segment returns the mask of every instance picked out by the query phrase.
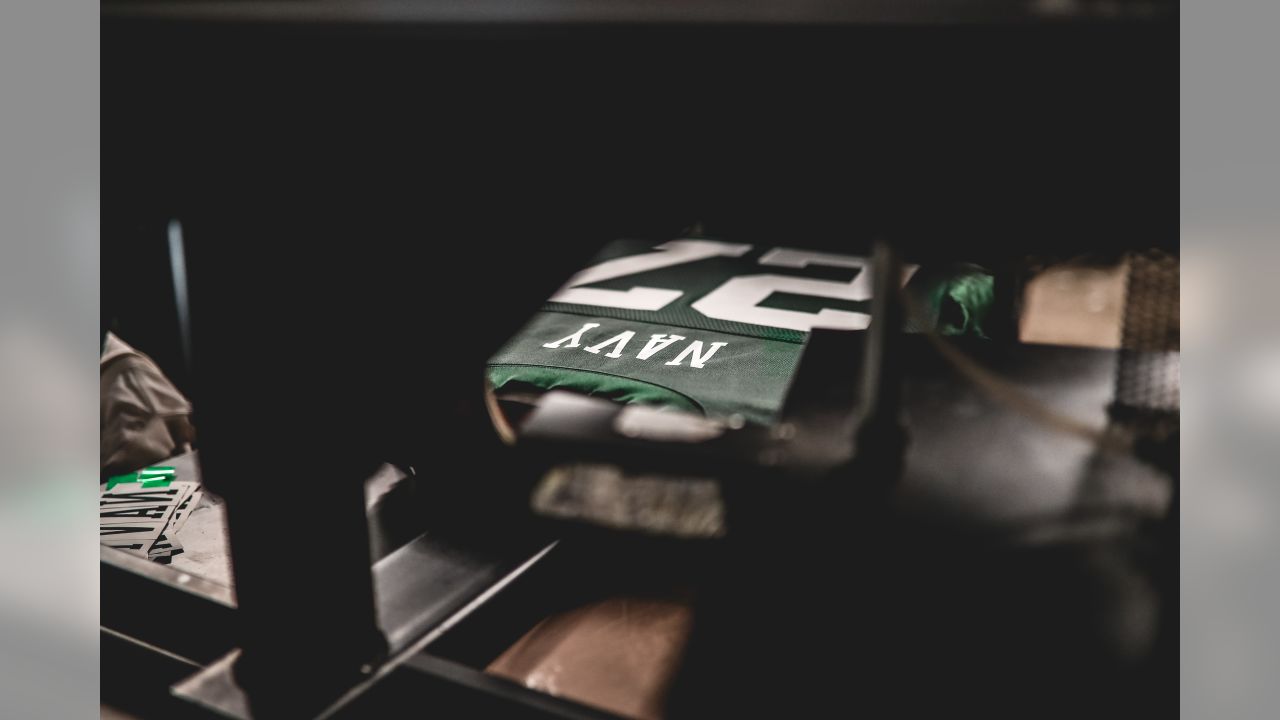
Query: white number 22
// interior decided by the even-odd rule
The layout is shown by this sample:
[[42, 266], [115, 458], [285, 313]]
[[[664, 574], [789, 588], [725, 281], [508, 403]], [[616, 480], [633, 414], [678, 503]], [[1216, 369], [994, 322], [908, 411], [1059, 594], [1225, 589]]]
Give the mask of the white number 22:
[[[860, 270], [851, 280], [843, 282], [773, 274], [758, 274], [734, 277], [693, 303], [691, 307], [707, 317], [721, 320], [803, 331], [819, 327], [862, 330], [870, 324], [869, 314], [832, 309], [822, 309], [815, 313], [764, 307], [758, 305], [775, 292], [851, 301], [871, 300], [872, 294], [868, 260], [862, 257], [780, 248], [775, 248], [761, 257], [759, 263], [764, 266], [803, 268], [811, 265], [850, 268]], [[651, 311], [659, 310], [683, 295], [681, 290], [637, 286], [624, 291], [586, 288], [580, 286], [714, 257], [739, 257], [751, 249], [750, 245], [725, 243], [716, 241], [683, 239], [671, 241], [655, 247], [658, 252], [609, 260], [577, 273], [551, 300], [559, 302]], [[918, 266], [904, 266], [903, 284], [907, 282]]]
[[659, 252], [615, 258], [587, 268], [574, 275], [550, 300], [556, 302], [650, 311], [659, 310], [684, 294], [679, 290], [638, 286], [625, 290], [593, 289], [580, 286], [715, 257], [739, 257], [751, 249], [751, 245], [726, 243], [709, 240], [681, 239], [659, 244], [653, 248]]

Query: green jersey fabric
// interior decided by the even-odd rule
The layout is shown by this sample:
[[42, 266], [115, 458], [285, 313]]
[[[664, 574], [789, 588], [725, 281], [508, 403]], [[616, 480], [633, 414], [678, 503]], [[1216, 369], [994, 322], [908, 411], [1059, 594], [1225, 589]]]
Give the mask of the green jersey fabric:
[[[724, 418], [736, 415], [754, 423], [771, 423], [782, 404], [809, 330], [815, 327], [865, 328], [870, 320], [869, 260], [857, 256], [741, 244], [705, 239], [683, 239], [666, 242], [620, 241], [609, 244], [587, 268], [576, 274], [490, 361], [487, 375], [498, 392], [567, 389], [620, 402], [664, 406]], [[982, 325], [994, 297], [992, 276], [974, 265], [905, 268], [905, 288], [923, 310], [926, 320], [944, 334], [983, 335]]]

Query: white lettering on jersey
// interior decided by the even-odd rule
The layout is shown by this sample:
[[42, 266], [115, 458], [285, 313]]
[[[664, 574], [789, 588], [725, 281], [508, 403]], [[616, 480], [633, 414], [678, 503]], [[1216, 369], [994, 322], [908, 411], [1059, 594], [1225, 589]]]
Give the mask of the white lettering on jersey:
[[[707, 346], [701, 341], [693, 341], [688, 345], [671, 361], [664, 364], [672, 366], [682, 366], [685, 359], [689, 358], [689, 366], [696, 369], [703, 369], [705, 365], [720, 348], [727, 346], [727, 342], [711, 342], [708, 349], [704, 350]], [[603, 357], [616, 359], [622, 357], [623, 351], [631, 339], [636, 335], [635, 331], [626, 330], [597, 344], [580, 348], [585, 352], [597, 354], [610, 346], [616, 346]], [[673, 334], [653, 334], [636, 356], [639, 361], [648, 360], [671, 345], [686, 338]], [[599, 327], [599, 323], [586, 323], [578, 331], [571, 335], [553, 342], [543, 344], [542, 347], [550, 349], [566, 349], [580, 347], [583, 336], [588, 330]]]
[[673, 343], [685, 339], [683, 336], [675, 335], [653, 334], [642, 350], [637, 355], [637, 359], [642, 360], [647, 360], [655, 354], [662, 351]]
[[569, 348], [579, 347], [581, 337], [586, 331], [601, 326], [597, 323], [586, 323], [578, 331], [571, 335], [554, 342], [544, 344], [543, 348], [558, 348], [567, 341], [570, 343], [564, 347]]
[[700, 341], [693, 341], [672, 361], [665, 364], [679, 366], [685, 358], [690, 356], [690, 365], [695, 368], [702, 369], [704, 365], [715, 353], [718, 349], [727, 345], [725, 342], [712, 342], [708, 351], [702, 355], [703, 343]]
[[617, 358], [621, 357], [622, 351], [631, 338], [635, 335], [635, 331], [625, 331], [615, 336], [594, 346], [583, 348], [587, 352], [597, 354], [604, 348], [612, 344], [617, 344], [616, 348], [604, 357]]

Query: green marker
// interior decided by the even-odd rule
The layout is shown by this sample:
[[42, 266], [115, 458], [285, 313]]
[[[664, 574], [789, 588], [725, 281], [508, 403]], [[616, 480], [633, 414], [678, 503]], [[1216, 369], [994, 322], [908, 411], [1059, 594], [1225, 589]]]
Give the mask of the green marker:
[[166, 466], [156, 466], [132, 473], [127, 473], [109, 478], [107, 482], [107, 491], [120, 484], [141, 483], [143, 488], [164, 487], [168, 486], [172, 480], [176, 479], [176, 471], [174, 467]]

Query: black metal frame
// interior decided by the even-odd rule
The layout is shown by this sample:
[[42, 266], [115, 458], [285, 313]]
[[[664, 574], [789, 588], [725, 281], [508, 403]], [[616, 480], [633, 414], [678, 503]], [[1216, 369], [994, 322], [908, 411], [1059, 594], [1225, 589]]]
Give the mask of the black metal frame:
[[[104, 702], [148, 717], [259, 716], [232, 672], [240, 621], [228, 588], [178, 570], [104, 547], [102, 551], [102, 593]], [[474, 702], [477, 707], [504, 708], [500, 716], [602, 718], [606, 715], [530, 691], [445, 658], [422, 655], [422, 650], [497, 594], [518, 581], [555, 548], [547, 543], [520, 563], [456, 547], [422, 536], [373, 566], [380, 622], [390, 641], [394, 664], [370, 671], [368, 679], [318, 695], [328, 705], [308, 712], [337, 717], [364, 717], [370, 707], [395, 708], [413, 693], [444, 692], [447, 704], [460, 710]], [[266, 711], [295, 717], [304, 704]], [[420, 688], [409, 679], [425, 673], [432, 679]]]

